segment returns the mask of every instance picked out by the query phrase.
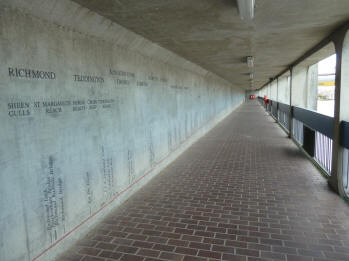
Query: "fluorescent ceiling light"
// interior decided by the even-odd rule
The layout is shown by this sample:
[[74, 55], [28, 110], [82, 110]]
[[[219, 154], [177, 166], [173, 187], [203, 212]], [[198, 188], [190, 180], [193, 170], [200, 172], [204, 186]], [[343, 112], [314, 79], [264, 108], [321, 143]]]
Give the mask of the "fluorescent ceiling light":
[[253, 80], [254, 76], [254, 74], [252, 73], [249, 74], [250, 80]]
[[251, 20], [254, 18], [254, 14], [255, 0], [237, 0], [238, 8], [241, 20]]
[[252, 56], [248, 56], [247, 59], [247, 63], [249, 68], [253, 68], [254, 64], [254, 58]]

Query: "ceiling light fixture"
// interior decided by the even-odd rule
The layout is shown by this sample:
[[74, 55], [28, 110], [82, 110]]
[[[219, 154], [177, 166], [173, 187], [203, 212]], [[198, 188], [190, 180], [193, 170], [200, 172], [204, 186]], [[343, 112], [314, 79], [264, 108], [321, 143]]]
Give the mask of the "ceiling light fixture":
[[237, 0], [238, 10], [239, 10], [240, 18], [243, 20], [251, 20], [255, 17], [254, 16], [255, 0]]
[[254, 76], [254, 73], [250, 73], [249, 76], [250, 80], [253, 80]]
[[247, 64], [249, 68], [253, 68], [254, 64], [254, 57], [252, 56], [248, 56], [247, 59]]

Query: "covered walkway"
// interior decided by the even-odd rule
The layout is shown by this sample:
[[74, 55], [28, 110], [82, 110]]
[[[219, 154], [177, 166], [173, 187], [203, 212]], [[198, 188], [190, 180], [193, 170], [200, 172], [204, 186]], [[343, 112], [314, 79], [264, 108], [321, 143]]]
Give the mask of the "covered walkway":
[[186, 261], [203, 260], [275, 260], [302, 261], [349, 260], [349, 208], [339, 196], [329, 190], [326, 181], [312, 164], [257, 102], [247, 102], [229, 116], [210, 132], [185, 152], [170, 166], [113, 213], [59, 260], [89, 261], [116, 260], [182, 260]]

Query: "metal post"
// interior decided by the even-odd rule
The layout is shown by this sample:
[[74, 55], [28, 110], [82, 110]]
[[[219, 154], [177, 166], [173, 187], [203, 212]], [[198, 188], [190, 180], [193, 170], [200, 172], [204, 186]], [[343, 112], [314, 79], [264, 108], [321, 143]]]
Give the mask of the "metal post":
[[279, 102], [279, 89], [278, 85], [279, 79], [277, 76], [276, 80], [276, 84], [277, 92], [276, 97], [276, 101]]
[[276, 81], [276, 85], [277, 91], [276, 100], [277, 104], [276, 117], [277, 122], [279, 122], [279, 89], [278, 85], [279, 83], [279, 79], [277, 76]]
[[293, 116], [292, 99], [292, 83], [293, 71], [293, 67], [290, 67], [290, 98], [289, 96], [290, 100], [290, 106], [289, 123], [289, 138], [293, 139], [293, 131], [292, 133], [293, 125]]

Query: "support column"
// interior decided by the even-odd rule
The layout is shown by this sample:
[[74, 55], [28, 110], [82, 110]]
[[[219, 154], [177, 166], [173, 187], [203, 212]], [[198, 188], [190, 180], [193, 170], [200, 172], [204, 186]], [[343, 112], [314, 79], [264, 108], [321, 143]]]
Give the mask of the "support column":
[[343, 29], [336, 34], [333, 40], [335, 45], [336, 55], [336, 65], [335, 88], [335, 97], [334, 120], [333, 146], [332, 159], [332, 170], [331, 175], [328, 180], [328, 184], [334, 191], [343, 195], [342, 178], [342, 159], [343, 149], [340, 144], [340, 132], [341, 112], [341, 100], [343, 103], [345, 102], [341, 96], [342, 88], [341, 80], [342, 76], [342, 63], [343, 45], [345, 37], [347, 30]]
[[279, 79], [277, 76], [276, 81], [276, 86], [277, 90], [276, 95], [276, 101], [279, 102], [279, 87], [278, 80], [279, 82], [278, 78]]
[[293, 117], [292, 100], [292, 83], [293, 71], [293, 67], [291, 67], [290, 70], [290, 90], [289, 88], [290, 93], [289, 100], [290, 98], [289, 102], [290, 106], [289, 123], [289, 129], [290, 127], [289, 134], [289, 138], [291, 138], [292, 140], [293, 136], [292, 130], [293, 128]]

